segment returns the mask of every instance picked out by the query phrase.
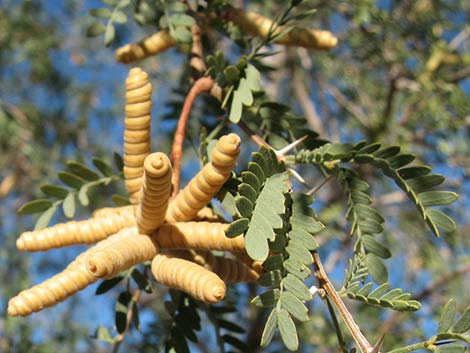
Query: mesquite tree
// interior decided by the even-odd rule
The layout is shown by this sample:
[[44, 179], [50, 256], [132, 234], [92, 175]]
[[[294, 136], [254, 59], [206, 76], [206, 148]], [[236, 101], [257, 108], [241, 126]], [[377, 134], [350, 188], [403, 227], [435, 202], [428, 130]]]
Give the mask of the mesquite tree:
[[[45, 196], [26, 203], [18, 211], [23, 214], [39, 213], [34, 231], [23, 232], [17, 240], [18, 250], [37, 251], [84, 243], [97, 244], [81, 253], [59, 273], [10, 299], [7, 312], [12, 316], [25, 316], [59, 303], [98, 280], [96, 294], [115, 293], [115, 327], [110, 323], [96, 327], [95, 338], [113, 343], [115, 352], [125, 343], [146, 351], [237, 351], [277, 350], [282, 343], [289, 350], [319, 349], [370, 352], [408, 352], [421, 349], [463, 352], [469, 343], [470, 315], [464, 295], [455, 300], [452, 294], [431, 303], [438, 327], [401, 335], [417, 319], [424, 300], [456, 276], [468, 276], [469, 266], [435, 264], [443, 244], [419, 239], [448, 237], [451, 251], [459, 250], [459, 234], [453, 217], [462, 222], [452, 205], [459, 197], [426, 162], [425, 145], [437, 145], [456, 158], [461, 150], [462, 126], [469, 117], [464, 84], [469, 55], [464, 44], [470, 32], [451, 17], [442, 16], [431, 2], [376, 4], [361, 0], [354, 4], [313, 4], [295, 0], [248, 8], [225, 1], [128, 1], [106, 0], [101, 8], [91, 9], [87, 36], [104, 35], [105, 46], [114, 46], [116, 61], [126, 65], [127, 80], [122, 83], [123, 126], [121, 134], [122, 153], [114, 153], [114, 167], [103, 158], [68, 162], [66, 169], [57, 173], [59, 183], [50, 182], [39, 187]], [[135, 24], [152, 27], [156, 32], [121, 46], [123, 31], [135, 30]], [[162, 120], [176, 122], [152, 140], [151, 124], [161, 115], [160, 106], [170, 107]], [[61, 210], [66, 218], [73, 219], [81, 206], [95, 211], [89, 219], [50, 224]], [[159, 80], [176, 87], [174, 96], [164, 103], [154, 88]], [[108, 207], [97, 209], [93, 200], [109, 192], [107, 188], [118, 188], [121, 192], [110, 197]], [[180, 59], [165, 76], [156, 64], [161, 56]], [[424, 272], [440, 274], [436, 281], [416, 289], [412, 281], [422, 281]], [[141, 309], [152, 314], [143, 327], [138, 317]], [[141, 337], [129, 337], [136, 328], [144, 333]], [[460, 9], [457, 2], [448, 6], [449, 10]], [[319, 92], [310, 93], [306, 85], [316, 87]], [[437, 124], [441, 134], [431, 134]], [[331, 275], [341, 269], [344, 275]]]

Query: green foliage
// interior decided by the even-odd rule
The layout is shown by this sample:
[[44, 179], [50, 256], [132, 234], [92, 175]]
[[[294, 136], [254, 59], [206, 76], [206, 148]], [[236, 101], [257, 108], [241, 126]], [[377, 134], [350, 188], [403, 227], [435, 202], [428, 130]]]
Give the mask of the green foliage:
[[[90, 205], [89, 193], [92, 188], [98, 186], [108, 186], [111, 182], [122, 179], [120, 173], [114, 174], [112, 168], [108, 163], [97, 157], [93, 157], [93, 163], [96, 168], [96, 172], [80, 162], [72, 161], [67, 162], [67, 171], [58, 171], [58, 177], [61, 182], [72, 189], [67, 189], [60, 185], [46, 184], [40, 186], [41, 191], [47, 196], [56, 199], [54, 202], [47, 199], [39, 199], [28, 202], [18, 209], [18, 213], [23, 214], [32, 214], [41, 213], [36, 222], [35, 230], [46, 228], [61, 205], [63, 212], [67, 218], [74, 218], [78, 201], [81, 206], [86, 207]], [[116, 166], [118, 170], [122, 170], [122, 159], [118, 154], [115, 158]], [[128, 204], [127, 198], [120, 204]]]
[[275, 329], [279, 328], [282, 340], [289, 350], [297, 350], [298, 346], [297, 330], [293, 318], [302, 322], [309, 321], [308, 310], [304, 302], [312, 299], [312, 294], [304, 282], [310, 274], [308, 267], [314, 262], [310, 252], [318, 248], [318, 244], [313, 236], [325, 227], [315, 219], [315, 215], [310, 206], [314, 199], [304, 193], [289, 193], [287, 198], [286, 225], [283, 232], [276, 235], [276, 242], [282, 244], [277, 244], [276, 249], [277, 254], [272, 255], [264, 262], [263, 266], [267, 272], [260, 277], [258, 282], [262, 286], [271, 287], [271, 289], [259, 295], [252, 300], [254, 304], [264, 307], [274, 307], [269, 316], [264, 329], [261, 341], [261, 346], [267, 346], [273, 338]]
[[168, 335], [165, 342], [165, 352], [170, 352], [174, 351], [178, 353], [189, 352], [187, 340], [197, 342], [198, 340], [196, 334], [197, 331], [201, 330], [201, 319], [197, 310], [197, 306], [194, 299], [180, 291], [170, 290], [171, 301], [165, 301], [165, 308], [170, 316], [170, 321], [168, 324]]
[[357, 282], [355, 282], [345, 289], [345, 293], [349, 298], [361, 301], [368, 304], [400, 311], [416, 311], [420, 309], [421, 305], [418, 301], [410, 299], [412, 295], [409, 293], [403, 293], [403, 290], [399, 288], [389, 290], [389, 283], [384, 283], [372, 290], [374, 284], [370, 282], [362, 286]]
[[86, 30], [86, 35], [89, 37], [95, 37], [104, 33], [104, 43], [107, 47], [114, 41], [116, 32], [114, 24], [124, 24], [127, 22], [128, 18], [124, 11], [131, 4], [130, 0], [107, 1], [102, 1], [107, 5], [111, 6], [112, 10], [104, 7], [91, 9], [89, 13], [93, 18], [106, 20], [106, 25], [98, 21], [92, 22]]
[[[177, 43], [191, 43], [190, 26], [197, 22], [203, 30], [203, 47], [208, 71], [222, 89], [223, 104], [205, 101], [191, 113], [208, 132], [201, 137], [200, 158], [206, 164], [212, 138], [236, 124], [278, 149], [305, 135], [310, 137], [301, 144], [304, 150], [289, 157], [286, 152], [255, 157], [239, 178], [232, 177], [219, 195], [226, 212], [221, 216], [236, 215], [226, 235], [245, 234], [252, 257], [264, 260], [265, 273], [258, 282], [265, 290], [252, 301], [271, 312], [247, 312], [242, 325], [222, 315], [233, 308], [200, 305], [184, 294], [173, 293], [167, 308], [170, 315], [166, 351], [189, 352], [189, 341], [197, 341], [199, 330], [215, 328], [219, 349], [253, 350], [260, 324], [255, 318], [269, 316], [260, 341], [264, 347], [274, 340], [277, 328], [286, 347], [294, 350], [301, 344], [314, 349], [353, 351], [338, 325], [334, 333], [324, 312], [314, 302], [311, 316], [304, 302], [312, 297], [305, 283], [313, 273], [311, 252], [318, 248], [316, 233], [323, 229], [310, 206], [312, 200], [304, 193], [290, 192], [286, 170], [293, 168], [306, 182], [317, 181], [318, 171], [330, 182], [311, 191], [321, 200], [314, 205], [320, 215], [326, 209], [347, 209], [332, 215], [321, 237], [322, 250], [333, 274], [351, 257], [342, 295], [372, 305], [406, 311], [418, 310], [419, 304], [400, 288], [390, 289], [384, 259], [391, 269], [398, 260], [407, 262], [402, 288], [418, 288], [424, 277], [430, 282], [417, 297], [437, 309], [443, 296], [433, 284], [443, 280], [448, 295], [466, 298], [460, 278], [466, 254], [466, 202], [451, 210], [446, 207], [458, 199], [456, 193], [440, 189], [445, 179], [425, 165], [430, 163], [452, 177], [450, 185], [457, 191], [468, 180], [468, 91], [461, 83], [468, 78], [468, 31], [461, 16], [469, 11], [463, 0], [443, 3], [434, 1], [392, 2], [386, 6], [367, 0], [331, 3], [313, 10], [308, 2], [250, 2], [245, 5], [275, 20], [266, 39], [252, 38], [226, 20], [225, 11], [231, 3], [224, 0], [196, 2], [138, 0], [134, 1], [102, 0], [105, 6], [89, 11], [94, 19], [86, 33], [91, 36], [103, 35], [107, 46], [122, 39], [139, 40], [142, 34], [119, 37], [116, 31], [121, 23], [134, 30], [128, 18], [132, 17], [147, 30], [168, 29]], [[123, 167], [121, 156], [116, 155], [117, 172], [100, 159], [92, 159], [94, 168], [72, 161], [59, 175], [60, 185], [50, 184], [51, 174], [64, 150], [79, 147], [78, 153], [86, 154], [82, 135], [88, 125], [89, 110], [75, 111], [73, 106], [94, 107], [101, 97], [91, 89], [99, 79], [85, 88], [90, 99], [82, 100], [75, 89], [62, 79], [64, 70], [53, 58], [72, 42], [74, 52], [64, 52], [73, 65], [82, 65], [76, 57], [86, 47], [99, 54], [97, 47], [73, 36], [75, 4], [48, 25], [49, 16], [34, 2], [19, 2], [22, 11], [10, 11], [8, 2], [0, 11], [0, 59], [2, 70], [0, 113], [0, 144], [3, 154], [0, 163], [7, 174], [0, 176], [0, 190], [8, 176], [24, 175], [2, 205], [17, 205], [29, 199], [38, 182], [45, 197], [25, 204], [18, 210], [23, 214], [40, 214], [35, 228], [44, 228], [60, 208], [68, 218], [75, 217], [79, 205], [95, 204], [91, 188], [116, 180]], [[395, 353], [424, 349], [434, 352], [463, 353], [468, 342], [469, 308], [458, 315], [455, 301], [448, 302], [442, 313], [437, 334], [427, 341], [391, 351]], [[132, 298], [131, 285], [149, 293], [152, 289], [148, 273], [135, 268], [114, 279], [100, 283], [96, 294], [117, 290], [116, 329], [124, 334], [129, 324], [139, 328], [138, 308]], [[288, 49], [270, 44], [300, 22], [327, 30], [328, 23], [340, 38], [340, 46], [330, 53], [307, 53], [302, 49]], [[410, 236], [423, 231], [418, 219], [399, 206], [384, 207], [375, 196], [389, 191], [379, 180], [377, 170], [391, 179], [404, 191], [435, 236], [450, 234], [438, 240]], [[37, 333], [26, 325], [6, 319], [2, 343], [8, 350], [47, 352], [58, 350], [50, 346], [29, 342]], [[431, 322], [433, 309], [404, 318], [387, 333], [385, 344], [396, 347], [426, 333], [420, 322]], [[150, 61], [152, 81], [162, 73], [175, 92], [187, 92], [189, 55], [180, 66], [175, 58]], [[19, 283], [26, 288], [27, 266], [4, 249], [6, 283]], [[382, 324], [381, 318], [361, 308], [352, 312], [359, 325], [367, 323], [366, 334]], [[161, 327], [145, 337], [143, 353], [158, 351], [158, 340], [162, 335]], [[99, 325], [94, 337], [116, 345], [115, 333]], [[23, 82], [33, 82], [45, 93], [47, 110], [29, 97], [37, 97], [35, 89]], [[158, 321], [165, 316], [157, 299], [147, 310]], [[266, 162], [276, 164], [279, 157], [287, 164], [271, 175], [266, 175]], [[67, 350], [75, 351], [69, 330], [52, 337], [62, 347], [65, 337], [71, 342]], [[167, 142], [173, 131], [158, 128], [158, 141]], [[373, 143], [332, 143], [327, 141], [353, 141], [361, 135]], [[22, 224], [14, 219], [1, 228], [6, 234], [20, 231], [7, 224]], [[112, 195], [115, 205], [129, 204], [127, 197]], [[401, 152], [397, 146], [385, 147], [392, 143], [419, 156], [419, 163], [411, 164], [416, 156]], [[49, 97], [51, 90], [73, 96], [73, 105], [65, 95]], [[12, 109], [11, 102], [17, 102], [26, 119]], [[242, 295], [235, 308], [243, 312], [245, 303]], [[302, 163], [312, 164], [318, 169], [310, 174]], [[447, 213], [462, 224], [460, 234]], [[177, 116], [182, 104], [178, 103], [169, 115]], [[96, 72], [108, 73], [105, 68], [97, 64]], [[131, 339], [126, 350], [137, 350]], [[21, 64], [16, 73], [11, 68], [16, 61]], [[256, 295], [254, 286], [248, 286], [249, 295]], [[237, 337], [246, 328], [247, 340]], [[54, 117], [47, 111], [60, 107]], [[298, 324], [310, 318], [311, 322], [298, 328]], [[286, 26], [280, 34], [274, 34], [279, 26]], [[395, 221], [385, 223], [391, 213]], [[9, 332], [19, 347], [12, 345]], [[232, 41], [220, 38], [228, 33]], [[306, 118], [297, 116], [302, 109]], [[96, 65], [96, 56], [88, 59]], [[293, 182], [294, 189], [304, 187]], [[304, 88], [306, 100], [299, 93]], [[79, 123], [69, 123], [79, 116]]]
[[[302, 149], [296, 156], [296, 162], [301, 163], [311, 163], [323, 166], [328, 169], [332, 169], [342, 162], [354, 162], [360, 164], [368, 164], [382, 171], [384, 175], [390, 178], [405, 192], [408, 197], [416, 206], [421, 216], [435, 235], [439, 237], [441, 232], [452, 233], [455, 229], [455, 222], [444, 213], [438, 210], [427, 208], [431, 206], [449, 205], [459, 197], [454, 193], [445, 191], [437, 191], [431, 190], [444, 182], [445, 178], [441, 175], [430, 173], [432, 169], [427, 166], [408, 166], [416, 157], [412, 155], [400, 153], [400, 146], [382, 147], [379, 143], [368, 144], [361, 142], [355, 145], [347, 144], [327, 144], [311, 151]], [[370, 198], [359, 190], [365, 186], [360, 186], [354, 196], [360, 204], [365, 205], [370, 203]], [[380, 227], [375, 220], [375, 226], [378, 231]], [[372, 214], [369, 208], [368, 213], [372, 215]], [[354, 219], [354, 215], [349, 215]]]
[[252, 160], [248, 165], [248, 170], [241, 174], [242, 183], [238, 185], [238, 194], [235, 198], [236, 207], [240, 218], [233, 223], [226, 231], [227, 236], [232, 237], [244, 234], [245, 240], [245, 246], [248, 254], [252, 259], [263, 261], [267, 258], [269, 251], [269, 241], [274, 243], [276, 236], [275, 231], [283, 228], [283, 221], [281, 215], [285, 213], [284, 199], [289, 187], [287, 180], [287, 174], [283, 165], [278, 162], [273, 150], [261, 147], [259, 151], [252, 153]]

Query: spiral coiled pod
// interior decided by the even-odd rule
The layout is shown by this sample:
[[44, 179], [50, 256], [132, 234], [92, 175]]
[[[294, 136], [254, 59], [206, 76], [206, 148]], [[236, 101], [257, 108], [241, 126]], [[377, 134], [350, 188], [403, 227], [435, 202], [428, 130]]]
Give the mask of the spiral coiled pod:
[[[315, 49], [328, 50], [333, 48], [337, 45], [338, 39], [329, 31], [313, 29], [298, 27], [294, 27], [291, 31], [286, 33], [279, 37], [274, 39], [274, 42], [282, 45], [302, 47]], [[228, 19], [234, 23], [249, 34], [263, 38], [267, 38], [269, 31], [272, 27], [273, 21], [257, 13], [238, 9], [231, 9], [228, 13]], [[275, 35], [276, 34], [280, 33], [286, 28], [282, 26], [276, 29]]]
[[135, 212], [135, 207], [137, 206], [131, 205], [127, 205], [129, 206], [113, 207], [106, 207], [94, 210], [92, 215], [93, 217], [94, 218], [107, 217], [110, 215], [115, 215], [134, 214]]
[[10, 299], [8, 303], [8, 314], [12, 316], [26, 316], [30, 314], [55, 305], [95, 282], [97, 278], [89, 274], [85, 266], [85, 258], [93, 252], [119, 241], [129, 233], [129, 229], [127, 228], [103, 240], [78, 256], [60, 273], [41, 283], [21, 292], [16, 296]]
[[126, 116], [125, 121], [124, 144], [124, 176], [126, 188], [130, 195], [130, 201], [134, 204], [138, 202], [144, 169], [143, 164], [144, 160], [150, 153], [151, 144], [150, 137], [152, 100], [151, 102], [152, 86], [148, 80], [148, 75], [139, 68], [134, 68], [129, 71], [129, 75], [126, 81], [126, 105], [125, 110]]
[[132, 212], [127, 212], [113, 214], [111, 213], [104, 217], [98, 217], [80, 221], [71, 221], [59, 224], [40, 230], [23, 232], [17, 240], [16, 243], [17, 248], [22, 251], [41, 251], [77, 244], [89, 244], [94, 243], [106, 238], [124, 228], [135, 225], [135, 217]]
[[196, 251], [190, 250], [178, 253], [178, 256], [194, 262], [215, 273], [223, 280], [229, 283], [248, 282], [256, 282], [258, 279], [260, 274], [240, 261], [220, 256], [215, 256], [209, 251]]
[[136, 217], [139, 234], [150, 234], [160, 226], [164, 221], [168, 205], [168, 201], [171, 193], [171, 183], [172, 171], [171, 164], [167, 156], [162, 153], [153, 153], [146, 157], [144, 164], [145, 173], [144, 174], [144, 182], [141, 191], [140, 203], [137, 209]]
[[163, 52], [172, 47], [175, 43], [168, 31], [163, 30], [147, 37], [136, 43], [128, 44], [124, 46], [117, 49], [115, 53], [115, 57], [116, 61], [121, 62], [126, 64], [130, 63], [147, 58], [147, 57], [159, 54], [159, 53]]
[[226, 289], [225, 283], [215, 274], [201, 266], [189, 261], [166, 254], [157, 254], [152, 262], [151, 269], [154, 276], [157, 281], [171, 288], [181, 290], [189, 294], [199, 300], [210, 303], [216, 303], [220, 301], [225, 297]]
[[212, 208], [207, 207], [203, 207], [196, 215], [193, 220], [197, 221], [220, 222], [224, 220], [211, 209]]
[[161, 248], [168, 249], [184, 249], [207, 250], [215, 250], [235, 252], [245, 252], [244, 239], [242, 235], [234, 238], [229, 238], [225, 236], [225, 230], [229, 225], [225, 223], [209, 222], [179, 222], [172, 224], [163, 224], [157, 231], [152, 234], [152, 238], [158, 243]]
[[148, 236], [140, 233], [139, 235], [135, 226], [128, 235], [120, 241], [92, 253], [86, 258], [86, 267], [90, 275], [96, 278], [102, 278], [106, 279], [114, 277], [124, 270], [126, 270], [132, 266], [146, 261], [150, 261], [159, 251], [159, 246]]
[[211, 154], [211, 162], [206, 164], [203, 168], [173, 200], [169, 206], [166, 219], [170, 223], [187, 221], [192, 220], [203, 207], [207, 205], [228, 179], [238, 159], [241, 139], [238, 135], [231, 133], [231, 134], [223, 136], [218, 140]]

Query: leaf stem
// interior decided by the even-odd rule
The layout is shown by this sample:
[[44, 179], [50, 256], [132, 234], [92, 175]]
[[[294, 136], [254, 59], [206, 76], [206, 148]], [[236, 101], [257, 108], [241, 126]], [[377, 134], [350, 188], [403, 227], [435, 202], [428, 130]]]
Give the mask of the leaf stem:
[[403, 347], [398, 348], [387, 352], [388, 353], [407, 353], [415, 351], [421, 349], [427, 349], [428, 345], [428, 341], [424, 341], [422, 342], [421, 342], [413, 344]]

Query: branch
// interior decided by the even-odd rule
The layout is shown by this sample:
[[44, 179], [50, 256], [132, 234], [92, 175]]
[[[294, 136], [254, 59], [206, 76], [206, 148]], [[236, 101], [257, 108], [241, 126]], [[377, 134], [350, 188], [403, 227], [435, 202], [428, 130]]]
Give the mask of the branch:
[[368, 342], [367, 338], [363, 335], [354, 319], [335, 289], [328, 277], [324, 269], [317, 251], [313, 251], [312, 253], [314, 261], [315, 270], [315, 275], [319, 283], [321, 288], [323, 288], [333, 304], [337, 309], [340, 315], [343, 319], [348, 330], [362, 353], [369, 353], [373, 351], [374, 347]]
[[[129, 331], [131, 322], [133, 317], [133, 305], [131, 305], [127, 313], [126, 320], [126, 326], [123, 332], [117, 335], [114, 340], [115, 341], [112, 353], [118, 353], [120, 347], [124, 339], [127, 332]], [[131, 303], [138, 303], [139, 300], [142, 293], [141, 289], [136, 289], [136, 290], [132, 298]]]
[[191, 27], [192, 38], [191, 55], [190, 63], [191, 71], [191, 77], [195, 80], [201, 78], [206, 70], [206, 66], [203, 59], [203, 48], [201, 38], [201, 28], [196, 24]]
[[195, 98], [204, 92], [210, 91], [214, 84], [212, 77], [202, 77], [196, 81], [186, 97], [178, 122], [177, 128], [175, 132], [172, 148], [172, 153], [171, 157], [173, 168], [172, 182], [173, 184], [173, 197], [177, 194], [179, 187], [179, 183], [182, 161], [183, 145], [186, 133], [186, 129], [189, 119], [191, 108]]
[[360, 106], [354, 103], [344, 96], [342, 92], [334, 86], [327, 84], [327, 87], [329, 91], [333, 96], [340, 106], [344, 108], [354, 116], [359, 122], [363, 127], [367, 128], [369, 127], [368, 122], [369, 119]]
[[321, 119], [318, 115], [313, 102], [308, 91], [304, 84], [302, 80], [302, 75], [299, 74], [298, 70], [294, 69], [293, 78], [293, 89], [296, 96], [303, 110], [309, 126], [315, 131], [322, 137], [324, 137], [325, 133]]

